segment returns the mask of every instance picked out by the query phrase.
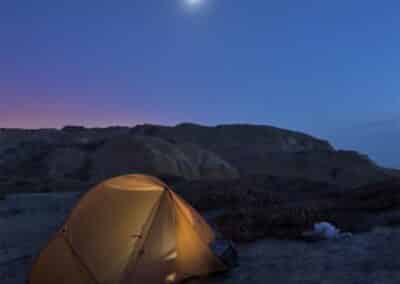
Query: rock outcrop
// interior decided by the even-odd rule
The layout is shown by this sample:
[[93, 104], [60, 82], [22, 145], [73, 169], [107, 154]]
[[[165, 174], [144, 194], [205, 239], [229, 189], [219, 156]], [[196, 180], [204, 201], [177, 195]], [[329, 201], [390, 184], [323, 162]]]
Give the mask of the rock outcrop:
[[326, 141], [301, 133], [268, 126], [250, 125], [222, 125], [214, 127], [209, 127], [186, 123], [171, 127], [151, 125], [143, 125], [135, 127], [132, 131], [139, 134], [158, 137], [168, 140], [188, 142], [200, 145], [204, 148], [219, 155], [238, 169], [242, 176], [258, 174], [263, 174], [287, 177], [294, 177], [303, 178], [315, 181], [331, 183], [347, 187], [354, 187], [382, 180], [393, 174], [379, 167], [366, 156], [353, 151], [337, 151]]
[[151, 174], [170, 179], [222, 179], [237, 178], [239, 175], [237, 170], [217, 154], [203, 148], [199, 145], [188, 143], [177, 143], [173, 141], [151, 136], [132, 134], [130, 128], [117, 127], [102, 129], [87, 129], [80, 127], [67, 127], [62, 130], [0, 130], [0, 192], [37, 192], [85, 190], [91, 185], [116, 175], [137, 172]]
[[397, 171], [385, 169], [378, 166], [365, 156], [351, 151], [337, 151], [326, 141], [300, 133], [268, 126], [246, 125], [225, 125], [209, 127], [192, 124], [181, 124], [174, 127], [143, 125], [132, 127], [87, 128], [76, 126], [67, 126], [61, 130], [51, 129], [34, 130], [0, 129], [0, 191], [40, 191], [83, 190], [100, 180], [120, 174], [138, 172], [156, 175], [168, 180], [229, 179], [252, 175], [271, 175], [292, 178], [301, 178], [313, 181], [333, 184], [349, 188], [384, 180], [389, 177], [399, 175]]
[[180, 177], [184, 179], [222, 179], [238, 177], [237, 170], [220, 158], [215, 154], [205, 150], [193, 144], [182, 144], [172, 143], [157, 137], [134, 135], [119, 136], [109, 140], [93, 154], [91, 176], [95, 182], [112, 176], [137, 172], [160, 176], [175, 177]]

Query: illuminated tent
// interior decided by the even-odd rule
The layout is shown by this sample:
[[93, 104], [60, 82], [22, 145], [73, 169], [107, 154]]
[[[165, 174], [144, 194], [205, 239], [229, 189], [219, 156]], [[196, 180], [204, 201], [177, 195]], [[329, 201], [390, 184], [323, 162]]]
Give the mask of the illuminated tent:
[[67, 221], [43, 250], [33, 266], [29, 279], [30, 284], [63, 283], [95, 283], [136, 283], [140, 284], [175, 283], [190, 277], [204, 275], [225, 269], [224, 265], [208, 246], [215, 238], [214, 232], [198, 213], [176, 194], [157, 178], [141, 175], [128, 175], [110, 179], [98, 185], [83, 197], [72, 211]]

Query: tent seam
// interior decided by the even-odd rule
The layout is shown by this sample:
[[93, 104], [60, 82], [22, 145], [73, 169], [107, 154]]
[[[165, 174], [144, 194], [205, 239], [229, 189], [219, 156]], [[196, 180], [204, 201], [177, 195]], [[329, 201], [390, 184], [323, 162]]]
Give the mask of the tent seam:
[[[136, 251], [140, 251], [142, 248], [148, 236], [149, 232], [151, 228], [151, 224], [149, 227], [147, 231], [148, 232], [144, 232], [144, 231], [147, 226], [154, 218], [158, 212], [159, 209], [161, 205], [161, 200], [165, 192], [163, 192], [160, 196], [159, 201], [158, 199], [158, 204], [153, 207], [151, 211], [151, 213], [146, 221], [142, 227], [142, 231], [140, 233], [142, 236], [140, 240], [141, 241], [136, 249], [135, 250], [135, 246], [133, 247], [128, 262], [127, 262], [122, 271], [123, 271], [120, 279], [119, 280], [119, 284], [123, 280], [127, 272], [127, 268], [131, 263], [129, 260], [133, 259], [132, 260], [133, 264], [131, 265], [134, 267], [136, 266], [134, 265], [137, 261], [138, 255], [134, 256], [135, 252]], [[146, 234], [146, 236], [143, 236], [143, 233], [147, 233]]]
[[88, 273], [89, 277], [93, 280], [95, 284], [100, 284], [100, 283], [96, 278], [94, 274], [90, 269], [89, 267], [79, 255], [75, 250], [72, 245], [67, 238], [63, 235], [60, 237], [64, 240], [72, 254], [74, 258], [78, 261], [79, 265], [80, 266]]
[[[174, 202], [174, 207], [177, 208], [177, 209], [186, 220], [187, 221], [191, 224], [192, 227], [194, 227], [194, 226], [190, 221], [184, 212], [180, 207], [178, 203], [176, 202]], [[221, 266], [226, 268], [226, 265], [217, 257], [213, 254], [212, 254], [214, 259], [218, 262]], [[207, 248], [210, 249], [209, 244], [206, 242], [199, 236], [199, 239], [202, 245]], [[174, 201], [175, 199], [174, 194], [170, 193]]]

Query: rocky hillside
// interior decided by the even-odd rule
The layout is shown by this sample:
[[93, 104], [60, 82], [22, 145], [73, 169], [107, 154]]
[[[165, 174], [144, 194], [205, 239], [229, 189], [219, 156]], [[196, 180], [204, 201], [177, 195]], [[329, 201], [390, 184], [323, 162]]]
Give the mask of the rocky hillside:
[[336, 184], [347, 187], [354, 187], [381, 180], [395, 173], [384, 170], [378, 166], [366, 156], [353, 151], [338, 151], [326, 141], [301, 133], [268, 126], [250, 125], [222, 125], [214, 127], [208, 127], [192, 124], [181, 124], [174, 127], [147, 125], [137, 126], [132, 131], [137, 134], [159, 137], [169, 141], [190, 142], [201, 146], [208, 150], [217, 154], [237, 169], [242, 176], [260, 174], [264, 174], [287, 177], [297, 177], [311, 180]]
[[267, 126], [239, 125], [225, 125], [210, 127], [191, 124], [181, 124], [174, 127], [143, 125], [132, 128], [126, 127], [95, 128], [89, 129], [82, 127], [66, 127], [61, 130], [52, 129], [34, 130], [0, 129], [0, 191], [5, 192], [16, 191], [41, 192], [54, 191], [84, 190], [90, 185], [106, 178], [121, 174], [136, 172], [151, 174], [174, 180], [178, 179], [189, 180], [213, 180], [228, 179], [257, 174], [263, 174], [287, 177], [297, 177], [349, 187], [361, 185], [382, 180], [396, 173], [377, 166], [365, 156], [352, 151], [336, 151], [328, 142], [300, 133]]
[[237, 177], [238, 173], [236, 169], [217, 155], [197, 145], [189, 143], [173, 143], [157, 137], [133, 134], [130, 128], [87, 129], [74, 127], [68, 127], [61, 130], [1, 130], [0, 135], [0, 180], [3, 188], [11, 188], [22, 191], [49, 191], [54, 190], [61, 191], [83, 189], [88, 185], [116, 175], [137, 172], [146, 173], [161, 176], [180, 177], [184, 179], [221, 179]]

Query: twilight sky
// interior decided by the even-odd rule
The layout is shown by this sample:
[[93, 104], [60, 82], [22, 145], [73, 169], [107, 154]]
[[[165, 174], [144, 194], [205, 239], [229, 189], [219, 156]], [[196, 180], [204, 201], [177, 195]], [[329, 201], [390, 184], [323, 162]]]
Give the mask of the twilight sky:
[[333, 1], [309, 0], [282, 0], [276, 1], [254, 0], [205, 0], [196, 7], [189, 7], [183, 2], [191, 0], [73, 0], [65, 1], [43, 0], [2, 0], [0, 6], [0, 127], [22, 127], [27, 128], [60, 127], [66, 124], [76, 124], [89, 126], [128, 125], [143, 123], [173, 124], [188, 121], [210, 125], [238, 122], [266, 124], [303, 131], [329, 140], [339, 148], [350, 148], [366, 152], [382, 164], [400, 167], [400, 152], [396, 149], [400, 141], [400, 35], [400, 1], [341, 0]]

